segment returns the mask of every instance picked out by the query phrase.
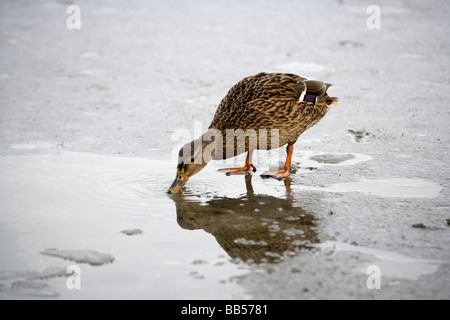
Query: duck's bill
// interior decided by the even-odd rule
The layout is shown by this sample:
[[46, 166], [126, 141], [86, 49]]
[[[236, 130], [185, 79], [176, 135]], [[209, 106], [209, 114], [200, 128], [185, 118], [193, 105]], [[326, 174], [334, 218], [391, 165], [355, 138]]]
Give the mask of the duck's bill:
[[168, 194], [174, 194], [179, 192], [184, 185], [188, 180], [188, 177], [183, 173], [185, 172], [177, 172], [177, 175], [174, 181], [170, 187], [167, 191]]

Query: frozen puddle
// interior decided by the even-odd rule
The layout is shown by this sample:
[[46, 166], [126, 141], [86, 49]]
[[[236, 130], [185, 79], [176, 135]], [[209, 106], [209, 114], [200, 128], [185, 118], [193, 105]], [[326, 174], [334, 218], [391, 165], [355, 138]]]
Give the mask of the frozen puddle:
[[341, 166], [346, 166], [355, 165], [364, 162], [372, 160], [372, 157], [364, 154], [352, 153], [330, 153], [310, 151], [300, 151], [295, 153], [294, 162], [300, 163], [301, 167], [317, 167], [332, 166], [336, 165]]
[[[393, 252], [366, 247], [358, 246], [340, 242], [328, 241], [317, 245], [324, 250], [347, 251], [358, 252], [365, 255], [371, 255], [374, 259], [372, 264], [379, 267], [383, 276], [399, 278], [404, 279], [417, 280], [420, 276], [433, 273], [437, 270], [439, 263], [436, 261], [431, 261], [419, 259], [415, 259], [400, 253]], [[366, 273], [366, 268], [362, 268], [361, 272]]]
[[323, 189], [326, 191], [333, 192], [359, 192], [376, 195], [384, 197], [418, 198], [434, 198], [438, 196], [442, 188], [439, 184], [431, 181], [419, 179], [398, 178], [400, 179], [372, 180], [364, 180], [359, 182], [341, 183], [332, 185]]
[[[294, 152], [294, 154], [292, 166], [295, 171], [309, 172], [313, 169], [316, 169], [321, 167], [340, 166], [350, 166], [372, 160], [372, 157], [364, 154], [352, 153], [331, 153], [312, 151], [307, 151], [303, 150]], [[272, 165], [269, 167], [269, 171], [274, 171], [283, 168], [285, 163], [284, 155], [276, 165]], [[277, 158], [272, 157], [272, 163]]]
[[300, 185], [294, 186], [295, 190], [300, 190], [321, 191], [337, 193], [357, 192], [385, 197], [394, 198], [435, 198], [440, 194], [442, 187], [437, 183], [428, 180], [420, 179], [399, 178], [395, 179], [365, 180], [355, 182], [341, 183], [335, 184], [325, 187], [319, 187]]

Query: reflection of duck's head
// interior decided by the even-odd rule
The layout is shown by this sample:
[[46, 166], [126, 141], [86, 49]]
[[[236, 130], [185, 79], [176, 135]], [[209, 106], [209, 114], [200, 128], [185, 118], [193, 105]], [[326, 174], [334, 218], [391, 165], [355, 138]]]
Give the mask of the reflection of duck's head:
[[251, 260], [257, 263], [266, 261], [273, 262], [277, 261], [288, 252], [295, 252], [301, 248], [307, 247], [312, 243], [318, 242], [317, 234], [314, 230], [315, 221], [314, 217], [295, 204], [290, 197], [289, 179], [284, 180], [288, 193], [287, 199], [266, 195], [255, 195], [251, 183], [251, 178], [249, 174], [246, 178], [247, 195], [237, 198], [214, 198], [204, 203], [179, 195], [173, 198], [176, 203], [177, 217], [178, 224], [183, 228], [191, 230], [202, 229], [213, 235], [225, 251], [233, 258], [238, 258], [245, 261]]

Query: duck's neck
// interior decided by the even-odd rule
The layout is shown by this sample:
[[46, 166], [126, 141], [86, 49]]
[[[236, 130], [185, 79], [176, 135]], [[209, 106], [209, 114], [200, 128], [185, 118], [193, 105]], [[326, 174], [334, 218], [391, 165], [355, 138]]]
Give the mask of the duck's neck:
[[223, 137], [221, 132], [216, 129], [209, 129], [197, 139], [196, 139], [191, 142], [191, 146], [193, 149], [194, 158], [196, 162], [202, 163], [206, 165], [210, 160], [216, 157], [216, 154], [219, 149], [222, 150], [223, 146], [222, 141]]

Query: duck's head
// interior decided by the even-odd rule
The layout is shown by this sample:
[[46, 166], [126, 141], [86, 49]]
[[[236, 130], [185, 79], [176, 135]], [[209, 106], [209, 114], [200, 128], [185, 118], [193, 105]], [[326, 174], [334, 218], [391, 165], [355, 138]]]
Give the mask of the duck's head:
[[178, 162], [176, 175], [175, 179], [170, 187], [166, 192], [170, 194], [178, 193], [188, 180], [192, 176], [199, 172], [206, 166], [207, 162], [202, 157], [202, 143], [199, 147], [192, 141], [180, 149], [178, 157]]

